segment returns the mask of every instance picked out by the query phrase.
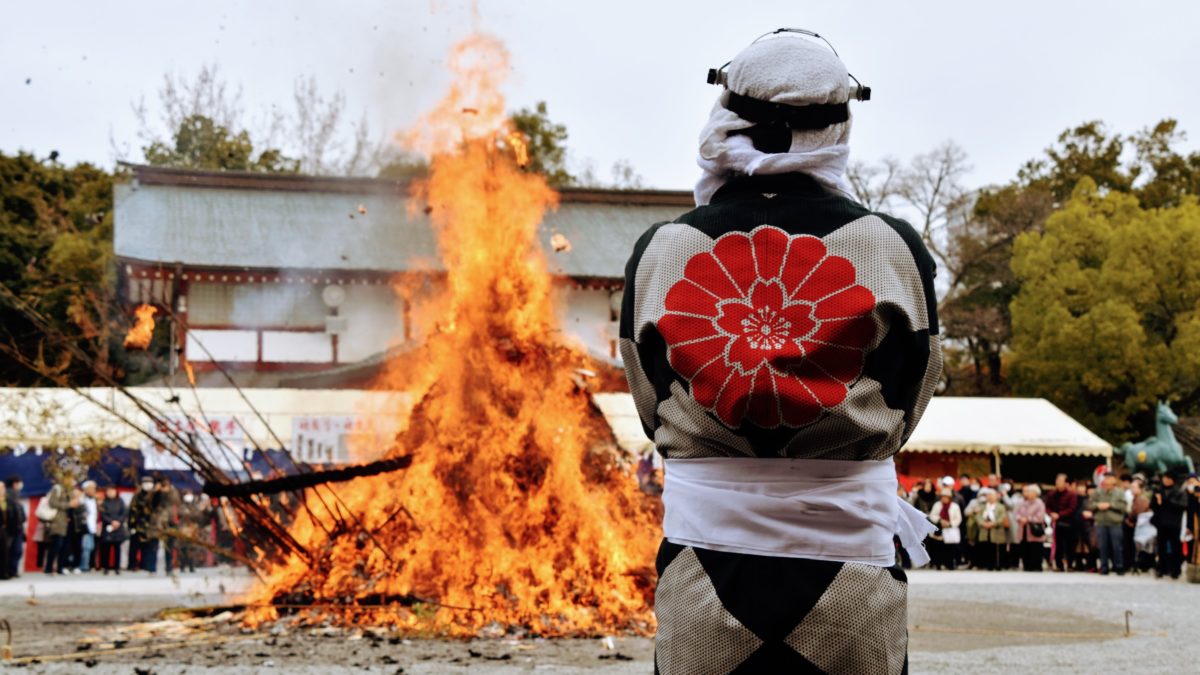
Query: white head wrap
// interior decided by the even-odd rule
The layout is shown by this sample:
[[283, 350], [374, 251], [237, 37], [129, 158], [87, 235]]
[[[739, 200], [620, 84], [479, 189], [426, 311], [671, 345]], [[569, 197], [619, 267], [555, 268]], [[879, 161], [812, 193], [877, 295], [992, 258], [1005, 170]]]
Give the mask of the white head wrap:
[[729, 134], [755, 125], [724, 107], [729, 91], [764, 101], [794, 105], [844, 103], [850, 98], [850, 83], [847, 68], [830, 49], [806, 39], [793, 37], [778, 37], [758, 41], [734, 57], [727, 71], [728, 91], [722, 91], [701, 134], [698, 161], [703, 173], [694, 190], [697, 205], [705, 205], [722, 185], [734, 175], [775, 174], [797, 172], [805, 173], [832, 190], [849, 191], [844, 175], [849, 156], [848, 140], [851, 124], [850, 120], [816, 130], [793, 131], [791, 148], [785, 153], [765, 153], [755, 149], [749, 136]]

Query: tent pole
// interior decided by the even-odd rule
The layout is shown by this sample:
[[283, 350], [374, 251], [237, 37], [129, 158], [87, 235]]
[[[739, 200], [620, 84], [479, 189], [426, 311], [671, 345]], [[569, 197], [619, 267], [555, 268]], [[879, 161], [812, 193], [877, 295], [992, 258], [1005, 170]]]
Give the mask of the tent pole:
[[1001, 456], [1000, 451], [998, 447], [993, 449], [994, 465], [995, 469], [994, 472], [997, 477], [1003, 478], [1001, 467]]

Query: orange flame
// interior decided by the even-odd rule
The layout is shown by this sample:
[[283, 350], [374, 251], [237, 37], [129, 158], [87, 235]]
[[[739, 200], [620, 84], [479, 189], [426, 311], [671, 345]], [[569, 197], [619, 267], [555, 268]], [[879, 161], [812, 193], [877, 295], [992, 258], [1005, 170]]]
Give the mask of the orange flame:
[[507, 52], [496, 38], [474, 34], [456, 47], [450, 61], [457, 78], [444, 101], [403, 138], [431, 153], [430, 177], [414, 187], [413, 196], [428, 206], [447, 273], [445, 294], [433, 303], [419, 334], [427, 336], [418, 359], [392, 363], [376, 386], [411, 391], [418, 402], [389, 456], [411, 454], [415, 460], [409, 469], [331, 487], [361, 523], [348, 519], [337, 505], [309, 497], [307, 505], [317, 517], [298, 516], [290, 531], [312, 557], [292, 556], [269, 571], [249, 602], [263, 608], [247, 616], [251, 623], [278, 617], [276, 606], [301, 598], [314, 607], [306, 617], [316, 622], [327, 618], [465, 636], [519, 627], [543, 635], [586, 635], [623, 629], [649, 635], [653, 630], [653, 560], [658, 539], [658, 503], [642, 494], [615, 454], [610, 430], [572, 378], [576, 369], [590, 365], [586, 357], [559, 342], [552, 283], [536, 234], [546, 209], [556, 207], [558, 196], [539, 175], [522, 171], [503, 141], [512, 141], [498, 87], [507, 69]]
[[511, 131], [508, 135], [506, 140], [513, 150], [516, 163], [521, 167], [527, 166], [529, 162], [528, 145], [527, 141], [523, 134], [517, 131]]
[[144, 350], [150, 345], [155, 325], [154, 317], [157, 312], [156, 308], [147, 304], [141, 304], [135, 310], [136, 320], [135, 324], [129, 331], [124, 339], [124, 348], [129, 349]]

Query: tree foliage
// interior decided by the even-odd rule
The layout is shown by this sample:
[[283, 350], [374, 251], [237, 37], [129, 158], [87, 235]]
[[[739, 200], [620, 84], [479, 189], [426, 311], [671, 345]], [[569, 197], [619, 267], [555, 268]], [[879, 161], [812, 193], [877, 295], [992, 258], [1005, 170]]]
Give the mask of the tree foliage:
[[22, 360], [81, 385], [97, 383], [99, 374], [72, 356], [69, 347], [78, 347], [95, 359], [103, 373], [120, 374], [113, 362], [111, 349], [125, 331], [111, 319], [115, 279], [112, 246], [112, 175], [87, 163], [68, 168], [52, 160], [42, 161], [22, 152], [14, 156], [0, 154], [0, 282], [51, 322], [55, 335], [43, 333], [9, 303], [0, 302], [0, 346], [16, 352], [16, 357], [0, 349], [0, 385], [21, 386], [50, 383], [22, 364]]
[[248, 131], [235, 132], [202, 115], [192, 115], [182, 121], [171, 142], [154, 141], [143, 149], [145, 160], [149, 165], [209, 170], [226, 170], [256, 172], [296, 172], [299, 168], [299, 161], [284, 156], [281, 150], [270, 148], [256, 153]]
[[1186, 139], [1176, 120], [1168, 118], [1130, 135], [1111, 134], [1100, 121], [1089, 121], [1061, 133], [1055, 145], [1046, 149], [1046, 157], [1028, 162], [1019, 172], [1017, 185], [1049, 191], [1059, 204], [1069, 199], [1080, 180], [1086, 177], [1092, 180], [1100, 192], [1115, 191], [1133, 194], [1147, 208], [1177, 206], [1186, 195], [1200, 196], [1200, 152], [1185, 154], [1178, 148]]
[[1137, 416], [1152, 410], [1156, 399], [1172, 398], [1186, 411], [1200, 402], [1200, 208], [1195, 197], [1182, 197], [1177, 207], [1145, 208], [1134, 194], [1101, 189], [1096, 181], [1084, 175], [1069, 200], [1045, 221], [1044, 231], [1029, 231], [1016, 237], [1011, 269], [1020, 288], [1011, 304], [1013, 336], [1013, 380], [1019, 393], [1049, 398], [1101, 435], [1117, 441], [1135, 435]]
[[549, 117], [546, 103], [542, 100], [533, 108], [523, 108], [510, 115], [514, 129], [524, 135], [528, 142], [529, 161], [528, 170], [542, 174], [552, 186], [562, 187], [576, 184], [576, 178], [568, 171], [566, 163], [566, 142], [568, 135], [565, 125], [553, 122]]
[[996, 395], [1010, 392], [1005, 363], [1013, 335], [1009, 305], [1020, 287], [1011, 270], [1013, 242], [1021, 233], [1041, 231], [1047, 218], [1069, 200], [1076, 185], [1084, 178], [1091, 179], [1099, 194], [1118, 193], [1132, 195], [1145, 209], [1177, 206], [1190, 195], [1200, 195], [1200, 153], [1183, 153], [1179, 148], [1186, 137], [1174, 120], [1166, 119], [1130, 135], [1112, 134], [1100, 121], [1088, 121], [1063, 131], [1041, 157], [1025, 163], [1011, 183], [969, 191], [961, 183], [967, 168], [965, 152], [948, 142], [903, 164], [891, 158], [875, 165], [856, 163], [846, 173], [856, 198], [873, 209], [897, 208], [912, 220], [939, 263], [939, 305], [948, 352], [946, 375], [948, 393], [972, 395]]
[[[253, 115], [246, 110], [241, 89], [232, 87], [215, 66], [203, 66], [192, 78], [167, 73], [157, 93], [157, 104], [149, 107], [143, 99], [132, 107], [138, 120], [138, 136], [146, 161], [152, 164], [218, 170], [283, 171], [322, 175], [373, 175], [398, 155], [386, 142], [372, 136], [364, 115], [352, 120], [343, 91], [325, 94], [312, 77], [296, 79], [289, 105], [274, 105]], [[129, 155], [118, 147], [118, 156]]]

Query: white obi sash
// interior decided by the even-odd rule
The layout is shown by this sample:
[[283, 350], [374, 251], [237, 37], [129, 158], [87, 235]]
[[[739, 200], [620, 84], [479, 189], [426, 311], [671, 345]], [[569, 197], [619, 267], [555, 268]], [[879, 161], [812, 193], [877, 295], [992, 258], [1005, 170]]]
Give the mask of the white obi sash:
[[922, 541], [937, 528], [920, 512], [897, 495], [898, 485], [893, 461], [748, 458], [669, 459], [665, 463], [664, 536], [673, 543], [736, 553], [862, 563], [887, 567], [896, 563], [893, 536], [897, 535], [916, 567], [930, 562]]

